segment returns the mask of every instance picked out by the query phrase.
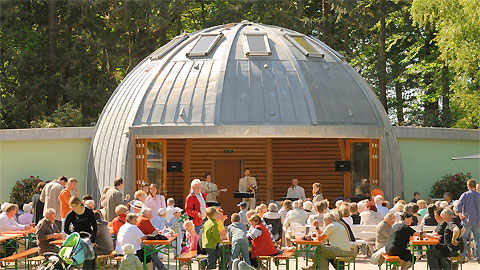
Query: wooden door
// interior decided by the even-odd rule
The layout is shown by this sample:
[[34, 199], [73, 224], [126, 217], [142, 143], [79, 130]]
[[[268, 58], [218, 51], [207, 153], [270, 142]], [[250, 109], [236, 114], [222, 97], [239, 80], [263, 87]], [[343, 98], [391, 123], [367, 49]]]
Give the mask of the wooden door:
[[[238, 208], [236, 205], [241, 201], [238, 199], [234, 199], [233, 196], [238, 189], [239, 177], [240, 179], [242, 175], [241, 168], [241, 160], [214, 160], [213, 180], [217, 185], [218, 189], [227, 188], [227, 192], [221, 192], [217, 199], [225, 213], [229, 216], [233, 213], [238, 212]], [[226, 223], [230, 223], [227, 220]]]

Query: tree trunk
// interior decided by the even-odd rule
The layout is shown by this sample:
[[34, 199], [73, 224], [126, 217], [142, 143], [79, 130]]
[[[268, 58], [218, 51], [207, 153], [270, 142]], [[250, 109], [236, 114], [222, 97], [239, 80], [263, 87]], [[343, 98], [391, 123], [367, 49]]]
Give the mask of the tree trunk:
[[323, 0], [322, 3], [322, 10], [323, 22], [324, 38], [324, 42], [328, 45], [333, 48], [333, 26], [330, 20], [331, 12], [331, 6], [329, 2], [329, 0]]
[[303, 16], [304, 6], [304, 0], [297, 0], [297, 4], [296, 15], [299, 19], [300, 18]]
[[451, 122], [452, 122], [450, 111], [449, 103], [450, 89], [450, 84], [449, 71], [448, 67], [446, 63], [443, 63], [441, 77], [442, 75], [442, 118], [444, 126], [445, 126], [449, 127]]
[[[424, 76], [425, 92], [426, 96], [427, 96], [424, 102], [425, 111], [424, 122], [424, 126], [428, 127], [431, 126], [436, 126], [438, 122], [437, 119], [438, 103], [438, 99], [433, 99], [432, 97], [435, 93], [436, 89], [433, 85], [433, 81], [431, 72], [427, 71]], [[434, 34], [428, 21], [425, 27], [426, 32], [425, 47], [425, 55], [426, 59], [429, 59], [431, 54], [433, 44]]]
[[48, 52], [47, 75], [48, 86], [47, 95], [47, 104], [48, 114], [53, 113], [56, 109], [58, 105], [58, 86], [56, 77], [57, 69], [56, 61], [57, 35], [57, 26], [58, 22], [57, 7], [57, 0], [49, 0], [48, 3]]
[[397, 121], [399, 126], [403, 126], [405, 124], [403, 108], [404, 104], [403, 94], [402, 87], [401, 83], [397, 82], [395, 82], [395, 86], [396, 100]]
[[378, 62], [379, 90], [380, 100], [385, 110], [388, 114], [387, 102], [386, 87], [387, 82], [386, 59], [385, 38], [386, 40], [386, 27], [385, 18], [386, 14], [385, 4], [385, 0], [380, 0], [380, 22], [379, 45], [379, 57]]

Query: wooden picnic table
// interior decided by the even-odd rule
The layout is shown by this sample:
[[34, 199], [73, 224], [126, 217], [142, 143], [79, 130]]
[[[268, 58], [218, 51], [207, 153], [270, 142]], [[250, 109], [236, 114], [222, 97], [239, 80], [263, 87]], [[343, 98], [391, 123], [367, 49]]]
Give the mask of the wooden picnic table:
[[411, 250], [412, 256], [412, 270], [414, 270], [415, 260], [415, 252], [424, 251], [423, 249], [424, 245], [428, 251], [429, 247], [429, 246], [438, 245], [440, 240], [434, 237], [430, 237], [428, 236], [421, 239], [417, 236], [413, 236], [411, 237], [410, 238], [410, 243], [409, 245]]
[[24, 245], [25, 249], [28, 249], [30, 245], [30, 244], [34, 239], [33, 233], [34, 234], [36, 234], [36, 229], [37, 228], [33, 227], [31, 229], [25, 230], [5, 231], [1, 233], [7, 235], [19, 235], [20, 233], [21, 237], [19, 237], [24, 239], [24, 243], [20, 242], [19, 243], [20, 245]]
[[[322, 242], [321, 242], [316, 239], [310, 241], [308, 240], [296, 239], [292, 241], [294, 242], [296, 248], [295, 253], [296, 266], [296, 270], [298, 270], [298, 259], [299, 253], [304, 252], [308, 255], [309, 252], [312, 252], [316, 254], [317, 260], [318, 263], [320, 255], [320, 253], [318, 248], [317, 247], [315, 251], [310, 250], [311, 247], [318, 246], [322, 245]], [[300, 245], [301, 246], [304, 245], [306, 249], [300, 249]], [[319, 268], [319, 264], [317, 263], [317, 268], [318, 270]]]
[[24, 236], [22, 235], [24, 234], [8, 234], [6, 235], [0, 235], [0, 242], [4, 242], [12, 239], [16, 239]]
[[36, 228], [32, 228], [27, 230], [22, 230], [6, 231], [2, 232], [2, 234], [20, 234], [24, 235], [37, 233], [36, 232]]
[[[169, 236], [168, 235], [167, 240], [142, 240], [142, 244], [143, 243], [145, 248], [144, 251], [144, 270], [146, 270], [146, 257], [156, 252], [164, 254], [166, 254], [167, 258], [167, 269], [169, 268], [170, 264], [170, 255], [169, 257], [170, 246], [172, 246], [172, 242], [178, 237], [178, 233], [173, 234], [175, 235]], [[175, 251], [176, 249], [176, 245], [181, 243], [177, 243], [175, 246]], [[149, 246], [148, 250], [147, 246]]]

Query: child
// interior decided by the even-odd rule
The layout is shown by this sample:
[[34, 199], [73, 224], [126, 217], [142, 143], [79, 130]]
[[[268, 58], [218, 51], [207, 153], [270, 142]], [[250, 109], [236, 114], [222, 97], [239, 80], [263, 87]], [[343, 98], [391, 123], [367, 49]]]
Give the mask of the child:
[[239, 214], [240, 218], [240, 222], [246, 225], [248, 225], [248, 220], [246, 215], [247, 211], [247, 206], [246, 202], [242, 202], [236, 205], [240, 208]]
[[173, 216], [174, 215], [175, 201], [173, 198], [169, 198], [167, 201], [166, 216], [166, 220], [170, 220]]
[[215, 215], [215, 219], [217, 222], [219, 232], [222, 239], [226, 239], [227, 237], [227, 231], [224, 225], [224, 222], [227, 218], [227, 216], [223, 214], [223, 210], [221, 209], [217, 209], [217, 211]]
[[182, 211], [183, 211], [180, 207], [175, 207], [174, 210], [174, 215], [170, 220], [167, 225], [172, 228], [173, 231], [178, 234], [177, 238], [174, 240], [176, 243], [177, 248], [176, 253], [178, 257], [181, 253], [181, 244], [183, 237], [183, 233], [182, 231], [183, 227], [183, 223], [180, 217]]
[[196, 233], [194, 225], [192, 221], [191, 220], [187, 220], [184, 224], [184, 227], [186, 231], [186, 234], [189, 244], [182, 248], [181, 253], [188, 252], [186, 251], [193, 250], [197, 250], [198, 236], [198, 234]]
[[158, 215], [157, 215], [152, 219], [152, 223], [154, 227], [160, 230], [162, 230], [165, 228], [166, 224], [166, 218], [165, 220], [166, 214], [166, 209], [164, 208], [160, 208], [158, 211]]
[[240, 218], [239, 214], [235, 213], [231, 217], [232, 224], [229, 225], [227, 230], [228, 232], [228, 236], [232, 244], [232, 256], [231, 258], [232, 262], [241, 254], [245, 262], [250, 265], [249, 252], [248, 250], [249, 246], [248, 239], [246, 235], [247, 229], [246, 225], [240, 222]]
[[207, 258], [201, 263], [206, 262], [207, 264], [207, 269], [216, 269], [217, 265], [218, 254], [217, 245], [221, 242], [220, 235], [218, 229], [218, 225], [215, 219], [215, 213], [218, 211], [213, 207], [207, 207], [206, 212], [208, 219], [203, 226], [202, 241], [202, 246], [205, 250], [207, 254]]
[[121, 264], [119, 270], [142, 270], [143, 266], [139, 259], [134, 253], [134, 249], [133, 245], [129, 244], [127, 244], [123, 246], [123, 252], [124, 256], [121, 261]]

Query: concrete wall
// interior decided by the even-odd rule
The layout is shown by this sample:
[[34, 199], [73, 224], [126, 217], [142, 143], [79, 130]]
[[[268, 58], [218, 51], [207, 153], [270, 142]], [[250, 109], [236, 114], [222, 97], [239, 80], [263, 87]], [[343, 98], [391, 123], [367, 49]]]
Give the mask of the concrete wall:
[[[24, 177], [37, 176], [45, 180], [56, 178], [61, 175], [78, 178], [80, 194], [84, 195], [86, 176], [86, 166], [90, 142], [94, 128], [59, 128], [53, 129], [0, 130], [0, 202], [8, 201], [10, 197], [10, 191], [16, 181]], [[480, 130], [468, 130], [396, 127], [395, 130], [402, 157], [404, 177], [404, 192], [406, 199], [410, 199], [414, 191], [419, 191], [423, 198], [427, 196], [433, 183], [443, 175], [449, 173], [472, 172], [474, 179], [480, 179], [480, 160], [451, 160], [452, 157], [480, 154]]]

